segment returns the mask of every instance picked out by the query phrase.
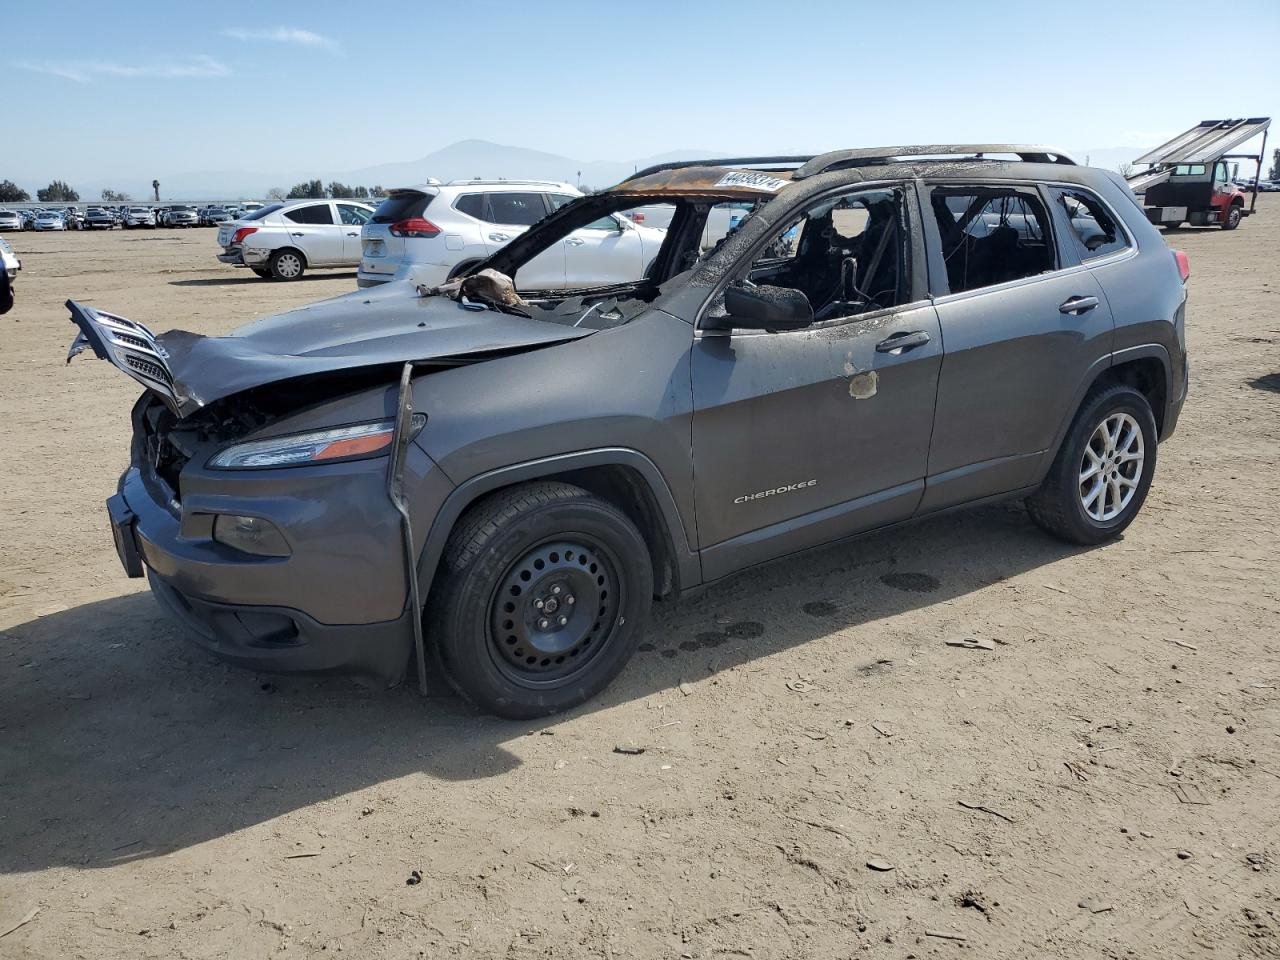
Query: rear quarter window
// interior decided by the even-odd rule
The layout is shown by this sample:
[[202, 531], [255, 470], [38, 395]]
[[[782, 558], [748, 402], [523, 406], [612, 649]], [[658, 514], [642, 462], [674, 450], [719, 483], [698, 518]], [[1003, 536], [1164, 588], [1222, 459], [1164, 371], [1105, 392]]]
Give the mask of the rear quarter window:
[[464, 214], [480, 220], [485, 220], [485, 196], [481, 192], [459, 196], [454, 205], [455, 209]]
[[1057, 188], [1052, 191], [1056, 202], [1061, 205], [1072, 228], [1071, 232], [1077, 242], [1081, 259], [1086, 261], [1111, 255], [1127, 249], [1129, 245], [1128, 237], [1116, 218], [1099, 198], [1088, 192], [1080, 189]]

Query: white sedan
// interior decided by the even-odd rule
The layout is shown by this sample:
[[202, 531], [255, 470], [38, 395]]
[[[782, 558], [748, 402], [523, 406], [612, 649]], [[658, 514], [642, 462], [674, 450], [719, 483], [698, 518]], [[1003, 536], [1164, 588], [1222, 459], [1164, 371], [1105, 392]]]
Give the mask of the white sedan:
[[223, 263], [250, 268], [258, 277], [295, 281], [311, 268], [354, 268], [359, 265], [362, 253], [360, 230], [375, 211], [371, 206], [348, 200], [299, 200], [265, 206], [241, 219], [219, 225], [218, 242], [224, 251], [217, 258]]
[[61, 231], [66, 229], [66, 225], [62, 214], [56, 211], [42, 211], [36, 215], [34, 222], [34, 229], [37, 231], [50, 231], [52, 230]]

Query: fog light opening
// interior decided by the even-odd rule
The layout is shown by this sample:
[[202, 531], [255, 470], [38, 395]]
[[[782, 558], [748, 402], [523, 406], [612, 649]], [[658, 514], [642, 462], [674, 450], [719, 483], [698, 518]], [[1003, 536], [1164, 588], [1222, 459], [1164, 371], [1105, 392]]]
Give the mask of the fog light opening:
[[247, 516], [219, 514], [215, 516], [213, 527], [213, 539], [224, 545], [248, 554], [272, 557], [288, 557], [291, 551], [280, 530], [271, 522], [261, 518]]

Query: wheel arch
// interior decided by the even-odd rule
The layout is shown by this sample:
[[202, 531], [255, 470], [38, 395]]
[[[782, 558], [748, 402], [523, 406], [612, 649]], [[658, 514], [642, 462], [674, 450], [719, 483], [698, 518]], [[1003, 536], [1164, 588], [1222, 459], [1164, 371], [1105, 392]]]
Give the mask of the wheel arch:
[[484, 260], [484, 258], [472, 257], [463, 260], [453, 266], [448, 273], [446, 277], [446, 282], [454, 280], [461, 276], [465, 272], [469, 271]]
[[[554, 456], [506, 467], [473, 477], [457, 486], [440, 507], [425, 538], [418, 560], [418, 582], [432, 586], [447, 542], [462, 515], [480, 498], [502, 489], [537, 480], [555, 480], [577, 485], [621, 509], [637, 527], [648, 545], [653, 565], [655, 595], [671, 596], [702, 582], [700, 562], [689, 546], [690, 539], [669, 486], [654, 462], [638, 451], [627, 448], [608, 448]], [[430, 586], [423, 593], [424, 605], [432, 590]]]
[[288, 244], [273, 248], [269, 257], [273, 257], [284, 252], [292, 252], [296, 254], [301, 258], [304, 269], [309, 267], [309, 261], [305, 252], [299, 248]]
[[1172, 367], [1167, 349], [1159, 344], [1152, 343], [1127, 348], [1099, 358], [1086, 373], [1056, 432], [1053, 444], [1045, 453], [1040, 474], [1042, 478], [1052, 464], [1076, 416], [1090, 393], [1100, 386], [1112, 383], [1129, 383], [1145, 395], [1151, 405], [1157, 426], [1157, 435], [1163, 439], [1169, 399], [1173, 396]]

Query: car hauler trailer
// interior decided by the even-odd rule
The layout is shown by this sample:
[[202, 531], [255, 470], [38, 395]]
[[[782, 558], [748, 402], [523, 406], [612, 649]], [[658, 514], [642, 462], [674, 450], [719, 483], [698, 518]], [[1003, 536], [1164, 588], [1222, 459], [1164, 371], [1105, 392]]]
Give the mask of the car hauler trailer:
[[[1134, 163], [1148, 165], [1148, 169], [1129, 175], [1128, 180], [1134, 192], [1145, 194], [1144, 209], [1151, 223], [1169, 228], [1187, 224], [1193, 226], [1219, 225], [1224, 229], [1235, 229], [1244, 217], [1254, 213], [1258, 190], [1256, 178], [1246, 207], [1246, 194], [1235, 182], [1240, 159], [1255, 160], [1261, 175], [1270, 117], [1203, 121], [1182, 134], [1138, 158]], [[1257, 155], [1228, 153], [1231, 149], [1260, 135], [1263, 142]]]

